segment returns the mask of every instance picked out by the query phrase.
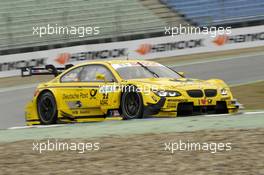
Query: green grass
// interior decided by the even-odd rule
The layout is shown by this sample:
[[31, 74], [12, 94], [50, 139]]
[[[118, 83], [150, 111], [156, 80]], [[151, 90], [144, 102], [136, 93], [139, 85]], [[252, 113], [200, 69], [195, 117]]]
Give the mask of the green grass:
[[249, 110], [256, 109], [264, 109], [264, 81], [259, 82], [245, 85], [241, 85], [233, 87], [231, 89], [235, 98], [237, 98], [240, 103], [244, 105], [245, 109]]

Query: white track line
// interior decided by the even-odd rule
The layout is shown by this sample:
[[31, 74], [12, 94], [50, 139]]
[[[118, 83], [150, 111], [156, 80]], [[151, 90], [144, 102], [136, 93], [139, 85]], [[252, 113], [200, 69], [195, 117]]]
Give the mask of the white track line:
[[[59, 127], [67, 125], [68, 124], [59, 124], [57, 125], [43, 125], [27, 126], [19, 126], [7, 128], [10, 130], [21, 129], [38, 128], [48, 128]], [[239, 115], [249, 115], [260, 114], [264, 114], [264, 111], [247, 111], [249, 112], [245, 112], [237, 113], [238, 116]], [[210, 117], [214, 117], [227, 116], [236, 115], [237, 114], [211, 114], [209, 115], [200, 115], [203, 116]], [[154, 119], [162, 119], [160, 118], [151, 118]], [[171, 119], [170, 117], [169, 119]]]
[[227, 116], [232, 115], [230, 114], [210, 114], [206, 115], [201, 115], [202, 118], [203, 116], [206, 117], [214, 117]]
[[251, 115], [252, 114], [264, 114], [264, 111], [253, 111], [251, 112], [244, 112], [243, 114]]
[[19, 126], [7, 128], [11, 130], [19, 129], [23, 129], [36, 128], [47, 128], [60, 127], [66, 125], [64, 124], [60, 124], [58, 125], [41, 125], [27, 126]]
[[232, 114], [215, 114], [203, 115], [201, 116], [212, 117], [226, 116], [237, 115], [249, 115], [260, 114], [264, 114], [264, 111], [246, 111], [248, 112], [244, 111], [246, 112], [240, 112]]

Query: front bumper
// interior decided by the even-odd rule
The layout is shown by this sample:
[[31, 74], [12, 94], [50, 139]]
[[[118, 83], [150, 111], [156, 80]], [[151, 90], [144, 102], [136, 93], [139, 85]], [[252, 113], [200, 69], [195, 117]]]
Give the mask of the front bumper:
[[238, 103], [236, 99], [228, 98], [216, 98], [218, 97], [210, 98], [190, 98], [186, 99], [182, 98], [164, 97], [163, 97], [155, 104], [151, 104], [145, 107], [144, 116], [147, 115], [156, 115], [157, 117], [162, 116], [165, 114], [168, 115], [176, 117], [177, 116], [193, 115], [206, 114], [215, 114], [234, 113], [238, 111], [242, 106]]

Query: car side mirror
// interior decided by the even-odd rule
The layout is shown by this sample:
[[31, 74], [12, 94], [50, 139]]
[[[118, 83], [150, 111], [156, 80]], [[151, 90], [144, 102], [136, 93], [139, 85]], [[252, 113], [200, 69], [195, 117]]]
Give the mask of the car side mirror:
[[96, 76], [96, 80], [101, 80], [105, 82], [106, 82], [106, 79], [104, 74], [97, 73]]
[[185, 78], [185, 73], [183, 72], [178, 72], [178, 74], [184, 78]]

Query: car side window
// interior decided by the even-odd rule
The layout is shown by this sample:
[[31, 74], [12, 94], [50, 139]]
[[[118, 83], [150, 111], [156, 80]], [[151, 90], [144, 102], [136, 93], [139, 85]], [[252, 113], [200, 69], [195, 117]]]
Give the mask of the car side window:
[[63, 76], [62, 75], [61, 82], [79, 82], [80, 80], [79, 75], [80, 77], [80, 72], [82, 71], [83, 67], [80, 67], [76, 68], [70, 71]]
[[102, 65], [87, 65], [86, 67], [85, 65], [80, 75], [80, 81], [85, 82], [103, 82], [103, 80], [97, 80], [96, 78], [96, 74], [101, 74], [105, 75], [106, 81], [111, 82], [115, 81], [115, 79], [113, 75], [110, 70], [106, 67]]

